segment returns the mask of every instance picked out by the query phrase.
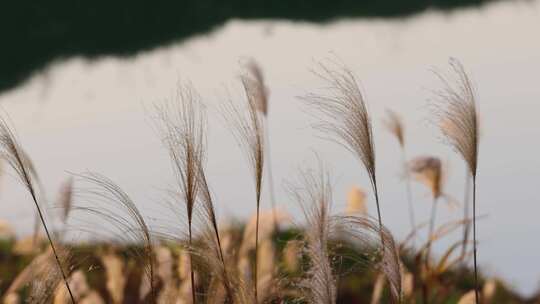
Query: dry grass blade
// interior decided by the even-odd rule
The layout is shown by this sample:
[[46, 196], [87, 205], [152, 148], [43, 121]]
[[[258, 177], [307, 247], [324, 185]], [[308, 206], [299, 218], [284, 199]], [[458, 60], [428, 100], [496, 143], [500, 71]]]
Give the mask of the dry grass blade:
[[[258, 90], [248, 76], [244, 74], [241, 79], [246, 97], [246, 106], [242, 109], [237, 106], [230, 100], [223, 109], [224, 117], [230, 123], [234, 135], [244, 151], [250, 164], [255, 185], [257, 224], [255, 236], [256, 253], [258, 248], [258, 227], [260, 207], [264, 161], [264, 125], [262, 119], [262, 115], [257, 111], [260, 103]], [[255, 297], [257, 300], [257, 254], [255, 254], [254, 271], [254, 283]]]
[[332, 192], [328, 174], [322, 171], [317, 173], [310, 171], [301, 171], [300, 180], [298, 186], [291, 186], [290, 190], [294, 198], [300, 205], [303, 211], [307, 225], [305, 237], [307, 241], [306, 254], [310, 260], [310, 266], [305, 277], [300, 285], [305, 293], [306, 300], [310, 303], [319, 304], [335, 304], [337, 299], [336, 279], [333, 273], [332, 267], [330, 263], [330, 256], [328, 248], [328, 244], [331, 227], [330, 208], [331, 208]]
[[152, 234], [143, 216], [128, 194], [112, 181], [106, 177], [96, 173], [87, 173], [77, 176], [83, 186], [83, 190], [76, 193], [78, 201], [72, 208], [73, 217], [77, 220], [77, 213], [81, 214], [81, 223], [80, 227], [93, 235], [98, 235], [105, 238], [109, 237], [111, 243], [122, 242], [129, 246], [130, 252], [138, 261], [150, 285], [152, 301], [155, 302], [156, 296], [154, 247]]
[[403, 239], [399, 245], [399, 252], [404, 252], [409, 245], [409, 244], [414, 238], [417, 232], [418, 231], [422, 229], [429, 224], [426, 221], [415, 226], [409, 234]]
[[448, 269], [454, 265], [456, 261], [457, 261], [461, 258], [459, 256], [457, 259], [451, 260], [452, 255], [461, 245], [461, 241], [459, 241], [454, 243], [448, 248], [447, 248], [443, 255], [441, 257], [434, 270], [435, 274], [441, 274], [445, 273]]
[[58, 254], [50, 232], [46, 223], [44, 211], [40, 205], [35, 185], [36, 181], [34, 179], [37, 175], [34, 167], [30, 160], [19, 145], [14, 134], [9, 127], [7, 121], [0, 117], [0, 155], [16, 173], [22, 183], [30, 194], [35, 206], [41, 222], [43, 226], [57, 263], [58, 269], [61, 274], [65, 284], [69, 292], [72, 302], [75, 303], [71, 290], [67, 281], [67, 277], [64, 271], [62, 263]]

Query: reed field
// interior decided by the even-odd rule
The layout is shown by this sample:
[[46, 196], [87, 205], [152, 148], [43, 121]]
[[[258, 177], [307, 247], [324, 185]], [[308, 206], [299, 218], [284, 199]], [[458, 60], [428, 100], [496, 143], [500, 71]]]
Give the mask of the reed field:
[[[315, 159], [315, 166], [300, 168], [296, 175], [281, 182], [273, 179], [268, 119], [271, 94], [261, 69], [253, 59], [242, 63], [239, 81], [243, 89], [240, 99], [224, 96], [219, 108], [220, 118], [233, 134], [246, 163], [238, 173], [251, 176], [252, 183], [238, 188], [250, 193], [252, 200], [243, 204], [253, 211], [248, 220], [225, 218], [215, 211], [220, 204], [220, 194], [212, 190], [213, 179], [207, 173], [208, 119], [206, 102], [189, 81], [183, 81], [169, 98], [154, 103], [148, 114], [169, 158], [175, 182], [151, 208], [156, 214], [144, 213], [150, 202], [134, 202], [121, 186], [97, 172], [69, 172], [56, 200], [49, 201], [40, 182], [47, 177], [47, 172], [37, 172], [20, 141], [24, 134], [16, 132], [17, 121], [11, 121], [4, 112], [0, 121], [0, 146], [2, 173], [18, 179], [28, 194], [24, 203], [35, 207], [35, 226], [31, 235], [17, 237], [8, 223], [0, 220], [0, 300], [4, 303], [317, 303], [325, 304], [342, 303], [540, 303], [540, 293], [524, 299], [502, 280], [484, 274], [478, 263], [483, 241], [477, 238], [477, 228], [483, 224], [477, 206], [483, 204], [481, 189], [477, 189], [478, 165], [486, 151], [481, 149], [482, 143], [481, 113], [477, 103], [477, 89], [461, 61], [454, 59], [432, 72], [440, 86], [432, 88], [424, 110], [431, 127], [440, 131], [440, 143], [460, 156], [468, 172], [463, 192], [447, 193], [445, 189], [446, 166], [443, 160], [431, 155], [408, 155], [407, 127], [399, 114], [389, 109], [384, 118], [372, 116], [362, 88], [353, 71], [335, 57], [315, 63], [312, 69], [322, 84], [316, 88], [305, 88], [306, 93], [296, 99], [313, 118], [312, 133], [347, 149], [357, 160], [349, 165], [365, 175], [371, 183], [351, 188], [347, 194], [346, 208], [334, 208], [332, 169], [316, 151], [305, 157]], [[403, 162], [394, 170], [401, 175], [405, 194], [398, 203], [407, 206], [408, 235], [401, 239], [395, 238], [380, 207], [389, 204], [379, 190], [386, 180], [378, 178], [378, 166], [386, 160], [378, 156], [374, 142], [378, 136], [393, 136], [397, 155]], [[413, 184], [423, 185], [430, 193], [431, 205], [419, 205], [412, 199]], [[439, 221], [444, 204], [453, 204], [461, 208], [459, 220]], [[301, 209], [303, 216], [296, 218], [282, 208], [276, 207], [276, 200]], [[458, 239], [438, 254], [431, 249], [449, 238]], [[287, 189], [288, 197], [275, 197], [274, 186], [278, 183]], [[386, 133], [373, 133], [373, 123], [385, 125]], [[429, 207], [430, 218], [419, 218], [417, 210]], [[269, 206], [261, 204], [264, 192], [269, 194]], [[376, 210], [368, 210], [366, 200], [375, 201]]]

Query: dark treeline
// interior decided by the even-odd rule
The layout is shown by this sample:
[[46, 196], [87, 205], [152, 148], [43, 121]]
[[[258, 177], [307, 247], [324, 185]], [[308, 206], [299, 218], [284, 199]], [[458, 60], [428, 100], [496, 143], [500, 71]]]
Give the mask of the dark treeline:
[[0, 7], [0, 91], [11, 88], [21, 83], [35, 71], [44, 68], [50, 61], [75, 55], [91, 58], [102, 55], [127, 56], [168, 43], [181, 40], [193, 35], [206, 32], [232, 18], [255, 19], [286, 19], [315, 22], [322, 22], [343, 17], [404, 17], [430, 8], [446, 10], [459, 7], [480, 5], [491, 0], [368, 0], [364, 1], [352, 0], [296, 0], [278, 1], [232, 0], [223, 1], [213, 0], [175, 0], [147, 1], [141, 0], [93, 1], [67, 0], [45, 1], [26, 1], [2, 1]]

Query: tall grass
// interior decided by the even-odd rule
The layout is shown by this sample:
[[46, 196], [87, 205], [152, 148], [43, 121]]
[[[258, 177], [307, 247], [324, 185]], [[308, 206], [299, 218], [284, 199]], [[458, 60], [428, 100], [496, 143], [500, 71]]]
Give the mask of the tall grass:
[[[302, 170], [297, 185], [291, 184], [289, 188], [295, 200], [302, 208], [307, 226], [305, 230], [306, 247], [305, 251], [311, 263], [306, 276], [301, 283], [309, 303], [332, 304], [336, 303], [337, 297], [337, 277], [331, 264], [331, 254], [329, 248], [331, 241], [348, 239], [352, 244], [365, 248], [375, 247], [375, 260], [370, 266], [376, 267], [386, 278], [390, 284], [393, 300], [399, 302], [401, 298], [401, 276], [400, 261], [394, 240], [390, 232], [384, 227], [380, 227], [377, 222], [366, 216], [352, 215], [331, 215], [331, 209], [333, 197], [329, 174], [320, 163], [318, 170]], [[383, 241], [379, 243], [379, 236], [384, 237]], [[383, 248], [374, 244], [383, 244]]]
[[[415, 216], [414, 208], [412, 198], [411, 183], [407, 163], [408, 161], [405, 144], [405, 130], [403, 122], [401, 118], [398, 114], [391, 110], [387, 110], [387, 118], [383, 121], [388, 131], [395, 137], [399, 144], [401, 152], [401, 156], [404, 173], [405, 184], [407, 199], [409, 214], [409, 218], [411, 227], [411, 231], [415, 232], [416, 223]], [[413, 234], [413, 246], [416, 238], [416, 234]]]
[[[48, 238], [50, 249], [36, 257], [11, 284], [7, 296], [14, 296], [30, 282], [34, 282], [30, 294], [36, 299], [63, 298], [66, 290], [73, 302], [89, 298], [69, 283], [80, 281], [84, 263], [93, 257], [79, 258], [71, 276], [65, 272], [66, 259], [73, 251], [54, 242], [54, 235], [63, 236], [71, 221], [80, 219], [79, 229], [107, 242], [100, 248], [86, 274], [95, 275], [94, 265], [103, 265], [102, 286], [95, 288], [110, 293], [106, 299], [116, 303], [138, 302], [165, 303], [176, 301], [223, 304], [282, 303], [316, 303], [333, 304], [344, 301], [339, 292], [350, 287], [346, 280], [362, 266], [375, 270], [355, 279], [355, 291], [372, 289], [372, 302], [412, 302], [423, 293], [425, 302], [450, 298], [448, 290], [459, 290], [459, 297], [464, 293], [457, 286], [447, 286], [452, 267], [466, 256], [466, 240], [461, 240], [449, 246], [439, 258], [431, 256], [432, 244], [469, 223], [469, 218], [443, 223], [436, 219], [441, 197], [449, 198], [443, 191], [443, 170], [439, 158], [420, 156], [408, 161], [405, 151], [404, 127], [399, 117], [391, 111], [384, 123], [400, 144], [406, 175], [411, 233], [398, 245], [382, 221], [375, 162], [375, 152], [371, 118], [362, 93], [352, 72], [341, 64], [320, 64], [316, 72], [327, 84], [325, 92], [309, 94], [302, 98], [320, 121], [314, 126], [330, 139], [337, 142], [354, 154], [367, 171], [375, 198], [377, 216], [373, 219], [366, 213], [362, 191], [354, 188], [349, 199], [350, 205], [345, 214], [333, 213], [333, 191], [330, 175], [321, 162], [316, 170], [301, 170], [297, 181], [287, 184], [294, 202], [302, 207], [305, 223], [276, 229], [282, 218], [273, 207], [273, 183], [269, 181], [273, 213], [261, 211], [261, 197], [264, 171], [269, 171], [267, 126], [268, 94], [260, 68], [253, 61], [245, 67], [241, 77], [245, 98], [241, 105], [231, 101], [224, 106], [223, 113], [248, 160], [254, 184], [256, 209], [254, 219], [242, 228], [220, 225], [215, 207], [216, 196], [212, 193], [205, 166], [206, 152], [207, 116], [201, 97], [190, 83], [182, 83], [171, 98], [156, 106], [157, 122], [161, 139], [167, 149], [175, 177], [174, 204], [181, 209], [173, 224], [179, 226], [185, 223], [184, 212], [187, 217], [187, 227], [170, 240], [153, 225], [165, 226], [159, 219], [148, 220], [126, 192], [110, 179], [95, 173], [76, 175], [62, 186], [60, 199], [62, 230], [59, 235], [47, 225], [36, 184], [37, 175], [28, 157], [22, 150], [5, 121], [0, 120], [0, 146], [2, 155], [15, 171], [31, 195]], [[472, 178], [475, 300], [479, 304], [478, 270], [476, 263], [476, 178], [478, 155], [478, 131], [474, 92], [462, 65], [457, 60], [450, 60], [455, 78], [436, 74], [443, 83], [443, 89], [437, 92], [436, 115], [440, 129], [454, 149], [463, 157]], [[413, 179], [425, 184], [431, 191], [433, 202], [428, 224], [416, 225], [409, 184]], [[428, 239], [417, 248], [408, 244], [423, 227], [428, 225]], [[483, 293], [486, 300], [494, 296], [488, 285]], [[32, 267], [39, 271], [38, 281], [32, 275]], [[125, 296], [137, 290], [140, 294], [134, 298]], [[62, 281], [66, 288], [59, 290], [57, 286]], [[456, 252], [461, 246], [462, 254], [456, 258]], [[173, 274], [171, 264], [175, 264], [177, 274]], [[127, 260], [126, 256], [135, 257], [135, 262]], [[50, 261], [54, 261], [54, 272], [50, 267]], [[462, 298], [471, 299], [471, 293]]]
[[265, 170], [267, 174], [268, 191], [271, 205], [274, 224], [277, 231], [279, 229], [276, 214], [277, 210], [276, 209], [274, 183], [272, 171], [269, 125], [269, 91], [266, 85], [262, 69], [255, 60], [251, 59], [245, 63], [243, 81], [248, 83], [258, 110], [263, 117], [265, 142], [265, 157], [267, 165]]
[[[464, 193], [463, 208], [463, 219], [465, 220], [469, 218], [470, 208], [471, 176], [468, 170], [466, 170]], [[463, 241], [461, 254], [464, 256], [466, 255], [468, 242], [470, 233], [470, 224], [468, 223], [463, 226]]]
[[[80, 187], [77, 193], [77, 204], [72, 207], [72, 212], [83, 217], [79, 230], [103, 237], [109, 237], [111, 244], [120, 241], [130, 247], [130, 255], [134, 257], [141, 268], [150, 287], [150, 303], [157, 303], [157, 292], [155, 250], [155, 243], [153, 234], [143, 215], [128, 194], [109, 178], [96, 173], [88, 172], [77, 176]], [[132, 245], [140, 245], [140, 247]]]
[[312, 93], [302, 97], [312, 109], [316, 117], [320, 118], [321, 122], [315, 124], [316, 128], [325, 133], [335, 137], [328, 138], [338, 143], [346, 148], [360, 160], [367, 172], [374, 192], [377, 209], [377, 216], [381, 232], [381, 240], [384, 249], [383, 225], [380, 206], [376, 175], [375, 151], [371, 119], [362, 93], [354, 75], [349, 69], [342, 65], [333, 62], [328, 64], [321, 63], [318, 70], [313, 71], [328, 85], [324, 93]]
[[[188, 219], [188, 224], [189, 246], [192, 246], [193, 235], [192, 230], [193, 211], [200, 189], [200, 174], [202, 173], [201, 166], [205, 156], [205, 116], [199, 96], [191, 84], [181, 84], [177, 89], [176, 93], [173, 98], [157, 108], [158, 115], [162, 124], [163, 142], [167, 146], [183, 201], [185, 203]], [[191, 262], [190, 276], [191, 280], [192, 301], [196, 304], [196, 291], [194, 273]]]
[[[427, 242], [424, 265], [427, 272], [430, 268], [431, 249], [434, 237], [434, 233], [437, 209], [439, 200], [443, 194], [442, 189], [442, 167], [441, 162], [437, 157], [422, 156], [411, 159], [408, 170], [410, 171], [415, 179], [424, 184], [430, 189], [432, 196], [431, 216], [430, 217], [427, 238]], [[428, 303], [429, 299], [430, 287], [429, 280], [426, 280], [424, 287], [424, 301]]]
[[261, 92], [260, 83], [252, 78], [249, 74], [245, 73], [240, 76], [246, 98], [244, 105], [240, 107], [232, 101], [224, 106], [223, 111], [225, 118], [230, 124], [234, 135], [244, 151], [249, 163], [255, 187], [256, 217], [255, 248], [255, 257], [253, 265], [253, 285], [255, 301], [258, 302], [258, 290], [257, 286], [258, 276], [258, 256], [259, 234], [259, 222], [264, 160], [265, 143], [264, 136], [265, 131], [262, 114], [260, 112], [261, 106], [267, 104], [260, 99], [266, 97]]
[[67, 276], [64, 269], [56, 246], [54, 242], [45, 219], [44, 213], [40, 204], [35, 188], [36, 181], [34, 179], [37, 174], [31, 174], [36, 171], [30, 160], [19, 145], [14, 134], [9, 127], [6, 120], [0, 117], [0, 154], [2, 157], [17, 174], [21, 182], [29, 193], [39, 216], [39, 218], [44, 229], [61, 275], [69, 294], [72, 303], [76, 303], [67, 280]]
[[476, 218], [476, 185], [478, 154], [479, 147], [478, 142], [479, 137], [478, 118], [476, 107], [476, 97], [472, 82], [467, 74], [463, 65], [457, 60], [452, 58], [449, 62], [453, 75], [451, 76], [446, 76], [438, 72], [434, 73], [442, 83], [442, 89], [436, 92], [438, 98], [437, 111], [436, 113], [439, 120], [439, 127], [442, 133], [453, 148], [464, 160], [472, 177], [473, 213], [473, 242], [474, 262], [475, 284], [475, 302], [479, 303], [478, 275], [477, 266]]

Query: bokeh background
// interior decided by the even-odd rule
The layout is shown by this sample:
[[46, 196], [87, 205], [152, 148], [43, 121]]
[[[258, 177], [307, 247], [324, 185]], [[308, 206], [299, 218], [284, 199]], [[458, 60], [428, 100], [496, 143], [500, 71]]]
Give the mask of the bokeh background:
[[[383, 220], [399, 240], [409, 232], [405, 191], [401, 176], [399, 147], [380, 121], [389, 107], [404, 116], [409, 156], [432, 154], [446, 160], [446, 192], [462, 201], [466, 170], [461, 160], [444, 145], [431, 121], [427, 104], [437, 83], [431, 69], [448, 69], [447, 58], [456, 57], [464, 63], [476, 85], [482, 126], [478, 183], [478, 211], [486, 217], [479, 221], [479, 260], [483, 270], [504, 279], [526, 296], [537, 290], [540, 280], [540, 242], [538, 179], [540, 175], [540, 131], [538, 119], [540, 96], [540, 1], [420, 1], [344, 1], [203, 1], [105, 1], [5, 2], [0, 5], [0, 106], [17, 130], [18, 137], [38, 169], [52, 206], [61, 183], [72, 173], [95, 171], [110, 177], [123, 187], [147, 214], [157, 213], [156, 201], [174, 181], [166, 150], [162, 147], [152, 119], [152, 106], [173, 95], [179, 81], [190, 80], [199, 91], [210, 109], [208, 171], [220, 218], [245, 218], [254, 212], [249, 168], [219, 113], [219, 104], [229, 98], [242, 98], [238, 77], [241, 61], [253, 57], [263, 69], [270, 93], [269, 124], [273, 170], [279, 207], [297, 216], [299, 210], [281, 185], [296, 175], [299, 167], [313, 165], [315, 150], [333, 174], [336, 212], [344, 209], [346, 192], [353, 184], [369, 191], [369, 180], [358, 162], [342, 148], [319, 138], [311, 126], [312, 121], [299, 97], [324, 85], [310, 71], [323, 59], [339, 60], [354, 70], [365, 92], [374, 121]], [[32, 232], [34, 216], [33, 205], [9, 170], [2, 170], [0, 193], [0, 218], [9, 222], [21, 236]], [[416, 184], [413, 190], [417, 219], [428, 220], [430, 201], [428, 190]], [[461, 208], [441, 207], [439, 221], [460, 218]], [[269, 208], [268, 194], [264, 193], [263, 208]], [[368, 202], [371, 213], [375, 211], [374, 201]]]

